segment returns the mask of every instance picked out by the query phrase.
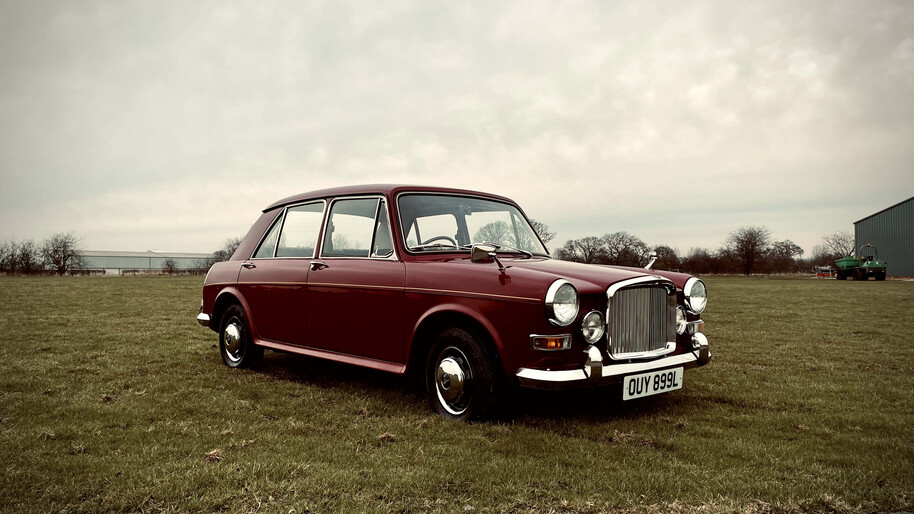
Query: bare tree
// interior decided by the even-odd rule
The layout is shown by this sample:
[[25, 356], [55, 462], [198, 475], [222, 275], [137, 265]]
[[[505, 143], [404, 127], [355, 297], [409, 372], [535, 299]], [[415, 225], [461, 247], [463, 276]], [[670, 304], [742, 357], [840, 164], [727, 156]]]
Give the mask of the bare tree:
[[54, 271], [60, 276], [64, 275], [68, 272], [78, 269], [82, 269], [84, 265], [79, 249], [79, 239], [72, 233], [57, 233], [44, 241], [40, 249], [41, 256], [46, 267]]
[[495, 221], [482, 226], [473, 237], [473, 241], [480, 242], [488, 242], [506, 245], [515, 245], [514, 236], [512, 228], [506, 221]]
[[226, 261], [230, 259], [240, 245], [243, 239], [242, 237], [233, 237], [235, 238], [230, 238], [225, 241], [222, 251], [224, 257], [222, 260]]
[[686, 256], [682, 258], [681, 262], [683, 270], [689, 273], [696, 274], [706, 274], [711, 273], [714, 258], [709, 250], [704, 248], [691, 248]]
[[39, 247], [31, 240], [25, 240], [17, 244], [16, 260], [16, 268], [24, 274], [29, 275], [36, 273], [42, 269], [41, 253]]
[[742, 272], [746, 275], [750, 275], [756, 264], [764, 255], [768, 248], [771, 236], [769, 231], [766, 227], [760, 226], [749, 226], [738, 228], [729, 235], [726, 241], [726, 246], [734, 255], [741, 265]]
[[846, 231], [839, 231], [823, 236], [823, 243], [826, 249], [835, 259], [850, 255], [855, 251], [855, 240], [854, 235]]
[[228, 238], [224, 243], [223, 248], [216, 250], [210, 257], [195, 261], [194, 265], [197, 270], [201, 272], [204, 272], [210, 268], [217, 262], [228, 261], [233, 255], [242, 241], [242, 237]]
[[605, 251], [603, 247], [602, 239], [594, 236], [590, 236], [582, 238], [567, 241], [557, 253], [557, 257], [562, 260], [587, 263], [595, 263], [605, 261]]
[[1, 242], [0, 245], [0, 272], [4, 272], [12, 274], [16, 271], [17, 266], [16, 259], [18, 252], [18, 246], [13, 240]]
[[646, 264], [646, 255], [649, 251], [648, 247], [641, 239], [624, 231], [604, 235], [601, 239], [603, 244], [606, 263], [611, 264], [625, 266], [641, 266]]
[[803, 249], [793, 242], [789, 240], [773, 242], [768, 251], [768, 267], [770, 272], [791, 272], [796, 270], [796, 259], [804, 253]]
[[530, 223], [532, 227], [541, 240], [544, 245], [546, 245], [553, 240], [556, 234], [550, 231], [548, 225], [533, 219], [530, 219]]
[[168, 258], [163, 261], [162, 268], [163, 272], [167, 274], [175, 274], [178, 268], [177, 263], [174, 259]]
[[677, 270], [681, 268], [681, 260], [677, 255], [675, 250], [668, 246], [664, 245], [661, 245], [654, 248], [657, 254], [658, 259], [653, 267], [654, 269], [667, 270]]
[[827, 248], [824, 244], [819, 245], [815, 245], [813, 249], [811, 258], [808, 263], [814, 266], [825, 265], [831, 265], [836, 260], [836, 256], [830, 251]]

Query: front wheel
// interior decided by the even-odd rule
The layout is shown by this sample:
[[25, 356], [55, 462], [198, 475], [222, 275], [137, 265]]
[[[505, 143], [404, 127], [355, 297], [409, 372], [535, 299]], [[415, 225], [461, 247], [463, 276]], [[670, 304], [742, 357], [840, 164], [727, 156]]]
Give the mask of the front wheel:
[[252, 368], [261, 362], [263, 355], [263, 348], [255, 345], [252, 339], [244, 310], [238, 305], [233, 305], [224, 312], [220, 326], [220, 352], [223, 360], [226, 365], [233, 368]]
[[878, 272], [875, 277], [875, 280], [879, 281], [883, 281], [886, 280], [886, 272], [882, 271], [884, 272]]
[[496, 394], [496, 369], [494, 363], [487, 350], [472, 333], [460, 328], [452, 328], [444, 331], [438, 336], [430, 351], [425, 372], [427, 390], [432, 408], [439, 414], [450, 419], [465, 421], [482, 417], [488, 414], [495, 402]]

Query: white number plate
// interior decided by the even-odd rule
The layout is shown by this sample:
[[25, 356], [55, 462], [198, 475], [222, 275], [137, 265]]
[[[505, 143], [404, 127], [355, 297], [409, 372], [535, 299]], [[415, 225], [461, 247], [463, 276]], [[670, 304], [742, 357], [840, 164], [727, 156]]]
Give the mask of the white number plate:
[[630, 376], [625, 377], [623, 381], [623, 400], [628, 400], [662, 393], [682, 388], [684, 367], [676, 368]]

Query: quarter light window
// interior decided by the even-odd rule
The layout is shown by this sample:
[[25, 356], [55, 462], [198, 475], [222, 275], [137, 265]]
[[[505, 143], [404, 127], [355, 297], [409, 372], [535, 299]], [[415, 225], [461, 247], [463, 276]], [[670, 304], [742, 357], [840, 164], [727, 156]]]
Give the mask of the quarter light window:
[[280, 229], [282, 216], [278, 216], [276, 222], [275, 220], [267, 235], [254, 255], [253, 258], [273, 258], [277, 237]]
[[393, 255], [393, 245], [388, 214], [385, 200], [379, 201], [377, 221], [375, 229], [375, 233], [371, 256], [373, 257], [386, 258]]
[[293, 207], [288, 209], [283, 224], [281, 235], [276, 253], [276, 257], [313, 257], [322, 218], [324, 205], [322, 201]]

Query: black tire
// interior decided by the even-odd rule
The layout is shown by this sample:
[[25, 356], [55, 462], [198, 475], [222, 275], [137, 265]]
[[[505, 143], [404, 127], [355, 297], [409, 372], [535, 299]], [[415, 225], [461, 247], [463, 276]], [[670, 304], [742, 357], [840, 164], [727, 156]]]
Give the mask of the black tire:
[[836, 279], [839, 280], [845, 280], [847, 279], [847, 275], [845, 271], [843, 270], [838, 270], [836, 274]]
[[425, 371], [426, 390], [433, 410], [446, 418], [462, 421], [485, 418], [490, 416], [501, 388], [497, 386], [499, 374], [494, 358], [476, 335], [462, 328], [449, 328], [440, 333], [431, 347], [426, 364]]
[[223, 362], [228, 366], [234, 368], [250, 368], [259, 365], [262, 360], [264, 348], [254, 344], [250, 333], [249, 324], [244, 311], [239, 305], [235, 304], [226, 309], [222, 317], [219, 334], [219, 347]]
[[879, 281], [883, 281], [886, 280], [886, 272], [880, 272], [876, 274], [875, 279], [875, 280]]
[[853, 271], [853, 276], [855, 281], [863, 281], [867, 280], [866, 272], [858, 268]]

